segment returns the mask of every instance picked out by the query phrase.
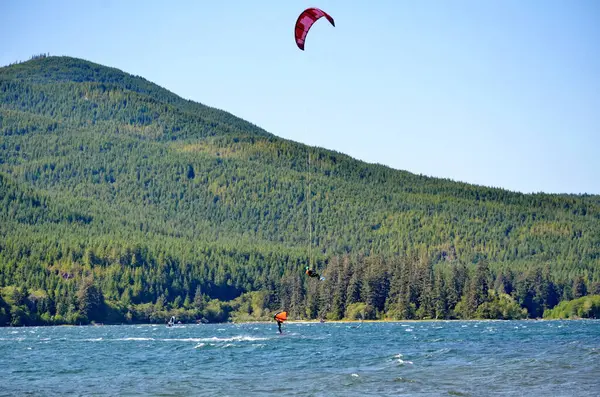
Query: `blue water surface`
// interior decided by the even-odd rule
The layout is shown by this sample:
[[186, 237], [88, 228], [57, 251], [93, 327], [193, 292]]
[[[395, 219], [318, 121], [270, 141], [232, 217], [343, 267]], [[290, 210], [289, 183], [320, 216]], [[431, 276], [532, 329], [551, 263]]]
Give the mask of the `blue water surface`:
[[163, 325], [143, 325], [0, 328], [0, 396], [47, 395], [125, 396], [142, 395], [171, 396], [370, 396], [449, 396], [583, 396], [600, 395], [600, 320], [575, 321], [503, 321], [362, 323], [287, 323], [281, 336], [273, 323], [183, 325], [170, 328]]

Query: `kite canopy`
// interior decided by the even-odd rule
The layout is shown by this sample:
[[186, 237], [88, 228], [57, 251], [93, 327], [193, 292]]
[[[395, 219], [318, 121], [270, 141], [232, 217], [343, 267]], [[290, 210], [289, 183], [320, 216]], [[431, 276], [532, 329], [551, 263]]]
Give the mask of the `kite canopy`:
[[286, 311], [282, 311], [275, 314], [274, 319], [278, 321], [283, 322], [287, 320], [287, 313]]
[[301, 13], [298, 18], [295, 27], [295, 37], [296, 43], [301, 50], [305, 50], [304, 49], [305, 40], [309, 30], [316, 21], [322, 17], [325, 17], [335, 27], [334, 19], [329, 15], [325, 12], [317, 8], [308, 8]]

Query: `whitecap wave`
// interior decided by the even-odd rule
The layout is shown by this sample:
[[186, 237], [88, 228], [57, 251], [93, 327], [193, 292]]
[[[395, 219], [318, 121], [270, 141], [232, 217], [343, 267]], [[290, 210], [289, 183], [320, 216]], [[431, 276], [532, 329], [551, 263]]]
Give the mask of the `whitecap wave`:
[[[171, 342], [193, 342], [201, 344], [212, 343], [210, 344], [221, 343], [244, 342], [262, 341], [270, 339], [269, 338], [240, 335], [240, 336], [227, 337], [193, 338], [162, 338], [140, 337], [130, 337], [113, 339], [111, 340], [118, 341], [148, 341]], [[84, 341], [98, 341], [103, 339], [101, 337], [96, 339], [87, 339]]]
[[267, 340], [270, 338], [261, 337], [257, 337], [241, 335], [240, 336], [226, 337], [221, 338], [217, 337], [205, 338], [198, 339], [198, 341], [203, 342], [229, 342], [252, 341], [262, 341]]

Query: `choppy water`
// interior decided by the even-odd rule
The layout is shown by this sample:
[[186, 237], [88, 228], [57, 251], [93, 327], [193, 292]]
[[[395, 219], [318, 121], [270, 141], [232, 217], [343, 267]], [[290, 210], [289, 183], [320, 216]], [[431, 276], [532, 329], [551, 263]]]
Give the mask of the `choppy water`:
[[0, 395], [72, 395], [253, 396], [257, 395], [374, 396], [431, 395], [486, 396], [492, 395], [557, 396], [579, 396], [600, 395], [600, 321], [484, 321], [478, 322], [433, 322], [365, 323], [361, 325], [346, 323], [286, 323], [283, 335], [279, 335], [274, 324], [187, 325], [171, 328], [164, 326], [37, 327], [0, 329]]

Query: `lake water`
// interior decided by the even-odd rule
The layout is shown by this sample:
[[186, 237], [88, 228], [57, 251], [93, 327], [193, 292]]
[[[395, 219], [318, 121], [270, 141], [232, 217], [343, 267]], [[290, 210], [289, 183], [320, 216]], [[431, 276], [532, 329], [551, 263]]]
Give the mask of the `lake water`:
[[584, 321], [501, 321], [365, 323], [361, 325], [353, 323], [290, 323], [284, 325], [284, 333], [280, 336], [274, 323], [186, 325], [170, 328], [163, 325], [127, 325], [115, 326], [0, 328], [0, 396], [75, 395], [110, 396], [114, 395], [207, 396], [402, 396], [424, 395], [491, 396], [600, 396], [600, 320]]

